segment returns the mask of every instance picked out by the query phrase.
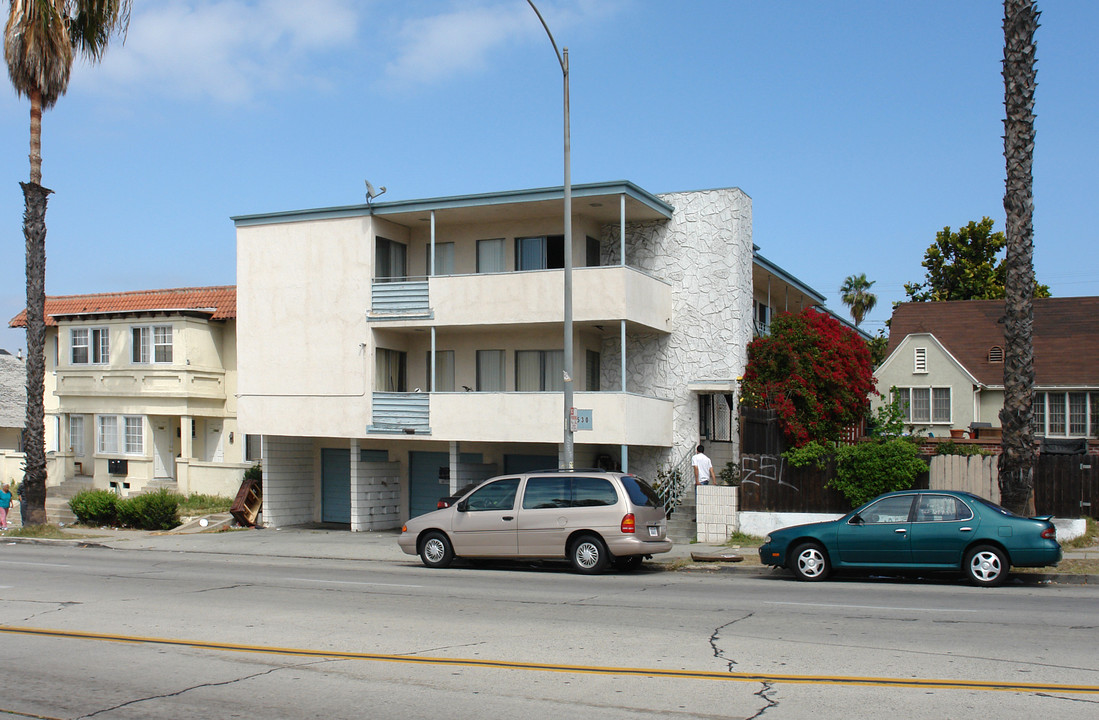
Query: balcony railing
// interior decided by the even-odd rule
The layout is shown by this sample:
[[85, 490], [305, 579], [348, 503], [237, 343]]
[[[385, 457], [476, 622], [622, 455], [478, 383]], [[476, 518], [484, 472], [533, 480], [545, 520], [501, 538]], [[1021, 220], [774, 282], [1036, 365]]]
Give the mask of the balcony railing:
[[430, 421], [430, 408], [429, 395], [425, 393], [398, 393], [376, 392], [372, 394], [372, 425], [367, 428], [368, 432], [375, 433], [420, 435], [431, 434]]

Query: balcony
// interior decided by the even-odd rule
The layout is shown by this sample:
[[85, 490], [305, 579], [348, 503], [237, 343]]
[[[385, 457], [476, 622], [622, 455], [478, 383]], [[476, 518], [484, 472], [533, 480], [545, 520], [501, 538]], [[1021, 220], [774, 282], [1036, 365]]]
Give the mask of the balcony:
[[[367, 433], [430, 435], [432, 440], [475, 442], [522, 442], [559, 443], [563, 441], [563, 395], [555, 392], [525, 393], [521, 392], [497, 393], [460, 392], [456, 393], [376, 393], [372, 424]], [[575, 442], [583, 444], [670, 446], [672, 442], [672, 401], [621, 392], [580, 392], [575, 394], [575, 407], [592, 410], [593, 430], [575, 432]], [[426, 429], [421, 408], [429, 404], [430, 427]], [[401, 396], [409, 400], [402, 417]]]
[[[428, 279], [426, 299], [422, 287], [425, 281], [379, 282], [373, 286], [370, 322], [385, 321], [389, 327], [501, 326], [563, 322], [563, 270], [536, 271], [432, 277]], [[623, 320], [652, 331], [666, 333], [671, 331], [672, 289], [668, 284], [632, 268], [620, 266], [576, 268], [573, 275], [574, 321], [578, 323], [609, 323]]]
[[226, 400], [224, 370], [199, 369], [188, 366], [157, 369], [133, 368], [119, 369], [107, 367], [92, 369], [72, 369], [58, 370], [56, 395], [63, 398], [91, 397], [172, 398]]

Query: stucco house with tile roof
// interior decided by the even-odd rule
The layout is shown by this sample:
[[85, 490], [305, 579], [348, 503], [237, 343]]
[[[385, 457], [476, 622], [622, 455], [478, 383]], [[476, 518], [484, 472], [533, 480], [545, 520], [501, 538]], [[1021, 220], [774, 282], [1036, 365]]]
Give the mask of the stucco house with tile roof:
[[[403, 519], [434, 509], [438, 498], [480, 477], [560, 465], [563, 449], [563, 188], [557, 187], [237, 216], [239, 427], [264, 439], [263, 522], [271, 526], [336, 521], [359, 531], [399, 527]], [[572, 186], [574, 403], [584, 418], [575, 435], [575, 465], [622, 468], [654, 480], [660, 470], [684, 465], [701, 438], [718, 468], [737, 456], [737, 379], [744, 371], [747, 342], [779, 311], [819, 305], [824, 297], [758, 255], [752, 243], [752, 200], [737, 187], [655, 195], [625, 180]]]
[[[46, 381], [45, 396], [48, 487], [73, 479], [125, 494], [156, 486], [169, 487], [186, 494], [197, 492], [232, 496], [237, 492], [244, 469], [249, 466], [248, 442], [236, 428], [236, 290], [232, 285], [46, 297]], [[25, 311], [11, 320], [11, 327], [26, 327]]]
[[[1004, 301], [1000, 300], [901, 303], [894, 309], [886, 358], [876, 372], [878, 392], [888, 396], [894, 386], [905, 404], [909, 426], [928, 435], [949, 435], [952, 429], [997, 436], [1001, 428], [999, 412], [1003, 404], [1004, 337], [1003, 332]], [[1099, 297], [1035, 298], [1033, 340], [1035, 360], [1035, 435], [1041, 438], [1099, 438], [1099, 321]]]

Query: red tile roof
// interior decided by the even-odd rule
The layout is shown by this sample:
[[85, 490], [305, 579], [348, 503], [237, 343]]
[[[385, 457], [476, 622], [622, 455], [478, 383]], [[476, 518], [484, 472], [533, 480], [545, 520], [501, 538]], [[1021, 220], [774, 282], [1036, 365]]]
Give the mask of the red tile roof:
[[[146, 312], [172, 310], [210, 310], [212, 320], [236, 319], [236, 290], [235, 286], [216, 286], [94, 294], [59, 296], [46, 296], [46, 325], [51, 326], [57, 325], [56, 316], [88, 314], [134, 314]], [[26, 311], [24, 310], [9, 322], [9, 327], [26, 327]]]
[[[934, 335], [969, 372], [986, 385], [1003, 386], [1003, 363], [989, 361], [989, 350], [994, 347], [1004, 348], [1003, 324], [1004, 300], [967, 301], [902, 303], [895, 308], [892, 316], [887, 354], [891, 354], [908, 334], [925, 332]], [[1033, 343], [1035, 356], [1036, 384], [1042, 386], [1099, 386], [1099, 296], [1034, 299]]]

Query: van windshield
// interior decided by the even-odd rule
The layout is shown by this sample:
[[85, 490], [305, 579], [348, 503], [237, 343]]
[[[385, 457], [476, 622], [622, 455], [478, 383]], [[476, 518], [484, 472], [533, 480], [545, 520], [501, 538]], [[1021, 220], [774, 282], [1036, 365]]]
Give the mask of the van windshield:
[[664, 504], [660, 497], [647, 482], [637, 477], [629, 475], [625, 475], [621, 477], [622, 486], [626, 489], [632, 504], [643, 507], [659, 507]]

